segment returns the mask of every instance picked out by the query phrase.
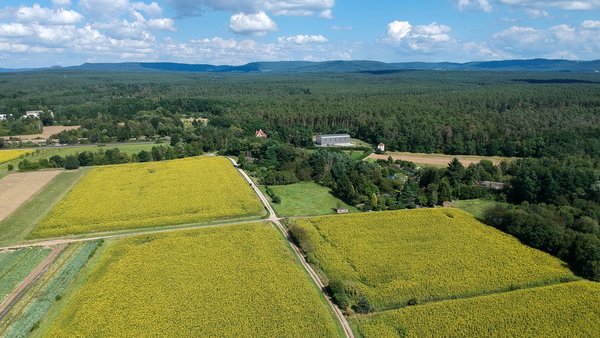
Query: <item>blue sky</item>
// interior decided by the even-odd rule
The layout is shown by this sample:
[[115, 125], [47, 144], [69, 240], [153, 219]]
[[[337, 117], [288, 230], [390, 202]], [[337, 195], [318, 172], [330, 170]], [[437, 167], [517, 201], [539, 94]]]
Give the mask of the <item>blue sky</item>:
[[391, 62], [414, 61], [464, 61], [543, 57], [583, 60], [600, 59], [600, 0], [439, 0], [404, 1], [332, 0], [41, 0], [36, 1], [4, 0], [0, 4], [0, 68], [63, 66], [92, 62], [156, 61], [223, 64], [241, 64], [253, 61], [365, 59]]

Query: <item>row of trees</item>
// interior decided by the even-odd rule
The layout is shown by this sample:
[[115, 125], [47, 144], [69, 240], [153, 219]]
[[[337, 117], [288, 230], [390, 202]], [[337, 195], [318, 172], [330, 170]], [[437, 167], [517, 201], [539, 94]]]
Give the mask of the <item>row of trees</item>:
[[149, 151], [143, 150], [138, 153], [129, 154], [116, 148], [101, 150], [95, 152], [89, 151], [85, 151], [72, 155], [68, 155], [64, 156], [54, 155], [47, 159], [43, 158], [36, 161], [25, 159], [19, 162], [18, 167], [19, 171], [30, 171], [51, 168], [64, 168], [68, 170], [78, 169], [81, 166], [96, 166], [137, 162], [146, 162], [167, 160], [191, 156], [199, 155], [198, 153], [192, 154], [178, 152], [177, 148], [168, 146], [155, 146]]

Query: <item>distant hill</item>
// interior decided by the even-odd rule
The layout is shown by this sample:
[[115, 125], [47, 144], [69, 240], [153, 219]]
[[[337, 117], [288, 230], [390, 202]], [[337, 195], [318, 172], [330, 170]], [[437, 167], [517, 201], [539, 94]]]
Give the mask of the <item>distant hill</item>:
[[461, 63], [443, 62], [437, 63], [419, 62], [387, 63], [376, 61], [330, 61], [318, 62], [296, 61], [262, 62], [254, 62], [239, 66], [199, 64], [187, 64], [163, 62], [153, 63], [86, 63], [82, 65], [69, 67], [56, 67], [40, 69], [0, 69], [0, 72], [17, 72], [43, 70], [68, 70], [118, 72], [190, 72], [213, 73], [316, 73], [330, 72], [332, 73], [361, 72], [376, 74], [383, 74], [409, 70], [457, 70], [480, 71], [520, 71], [543, 72], [569, 72], [600, 73], [600, 60], [588, 61], [554, 60], [542, 59], [532, 59], [528, 60], [516, 60], [488, 61]]

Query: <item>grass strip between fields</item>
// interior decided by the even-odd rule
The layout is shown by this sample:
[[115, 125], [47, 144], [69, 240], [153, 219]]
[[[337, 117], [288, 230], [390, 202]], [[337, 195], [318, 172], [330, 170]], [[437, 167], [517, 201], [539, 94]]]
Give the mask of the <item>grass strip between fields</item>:
[[50, 250], [46, 248], [27, 248], [18, 250], [0, 253], [0, 303], [2, 303], [5, 299], [22, 280], [47, 257], [50, 252]]
[[56, 204], [60, 201], [83, 176], [87, 172], [86, 168], [75, 171], [67, 171], [60, 174], [51, 181], [39, 192], [7, 218], [0, 223], [0, 246], [7, 246], [23, 240], [28, 236], [38, 223], [52, 208]]

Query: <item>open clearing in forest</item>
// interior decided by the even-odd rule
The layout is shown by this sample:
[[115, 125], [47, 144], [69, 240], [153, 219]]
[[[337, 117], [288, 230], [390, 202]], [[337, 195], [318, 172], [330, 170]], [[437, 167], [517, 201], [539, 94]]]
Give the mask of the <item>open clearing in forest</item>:
[[130, 237], [126, 239], [107, 241], [102, 254], [80, 279], [84, 283], [65, 300], [66, 304], [47, 320], [42, 329], [47, 337], [68, 336], [189, 336], [212, 337], [339, 337], [340, 332], [318, 288], [311, 282], [282, 236], [271, 223], [262, 222]]
[[[302, 216], [312, 216], [332, 214], [336, 213], [335, 208], [345, 208], [352, 212], [357, 212], [356, 208], [347, 204], [340, 200], [331, 193], [331, 189], [312, 182], [303, 182], [294, 184], [277, 186], [269, 186], [274, 193], [281, 198], [281, 203], [270, 203], [278, 215], [287, 217]], [[263, 191], [267, 190], [262, 188]]]
[[62, 126], [59, 125], [55, 126], [44, 126], [42, 133], [36, 134], [22, 135], [6, 136], [3, 137], [7, 139], [12, 137], [21, 139], [23, 141], [39, 139], [47, 139], [54, 135], [58, 134], [63, 131], [75, 130], [80, 128], [80, 126]]
[[150, 163], [140, 163], [106, 166], [93, 168], [78, 182], [62, 201], [55, 206], [38, 225], [30, 237], [41, 238], [98, 232], [103, 232], [183, 224], [204, 223], [220, 220], [229, 220], [262, 216], [266, 211], [247, 183], [227, 159], [222, 157], [193, 157], [182, 159]]
[[467, 299], [449, 300], [378, 313], [373, 316], [362, 316], [355, 318], [360, 332], [364, 338], [379, 337], [539, 337], [600, 337], [600, 283], [585, 281], [579, 281], [543, 287], [496, 294]]
[[54, 170], [49, 171], [45, 171], [21, 173], [15, 173], [7, 176], [0, 180], [0, 222], [10, 215], [39, 191], [47, 184], [58, 175], [62, 171]]
[[469, 297], [514, 289], [551, 284], [576, 278], [563, 262], [545, 253], [525, 246], [514, 238], [479, 222], [468, 213], [455, 209], [443, 209], [439, 208], [329, 216], [292, 220], [296, 224], [304, 229], [312, 250], [309, 254], [313, 263], [326, 274], [329, 279], [342, 282], [353, 296], [366, 297], [375, 310], [386, 310], [406, 306], [411, 300], [421, 303], [453, 298]]
[[387, 152], [384, 154], [372, 154], [366, 158], [375, 160], [380, 159], [387, 160], [390, 156], [395, 160], [400, 160], [412, 162], [418, 165], [425, 166], [446, 167], [451, 160], [455, 157], [457, 157], [465, 167], [469, 165], [478, 163], [482, 160], [488, 160], [497, 165], [504, 160], [510, 161], [515, 158], [490, 156], [456, 155], [433, 154], [401, 152]]

